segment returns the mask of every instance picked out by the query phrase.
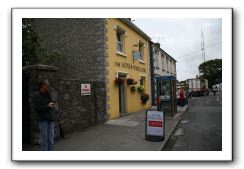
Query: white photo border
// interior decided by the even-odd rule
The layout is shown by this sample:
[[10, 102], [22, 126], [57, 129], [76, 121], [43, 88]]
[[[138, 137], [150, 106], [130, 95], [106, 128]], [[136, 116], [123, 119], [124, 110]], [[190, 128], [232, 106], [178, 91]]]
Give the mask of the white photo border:
[[[147, 9], [143, 8], [128, 9], [118, 8], [96, 8], [92, 9], [88, 8], [78, 9], [51, 9], [31, 8], [27, 9], [21, 8], [13, 8], [12, 11], [12, 155], [12, 160], [15, 161], [232, 161], [232, 147], [232, 115], [233, 111], [232, 106], [232, 37], [232, 8], [204, 9], [198, 8], [186, 9], [177, 9], [151, 8]], [[223, 71], [222, 88], [224, 97], [222, 99], [222, 151], [139, 151], [72, 151], [22, 151], [22, 69], [22, 18], [222, 18], [222, 63]]]

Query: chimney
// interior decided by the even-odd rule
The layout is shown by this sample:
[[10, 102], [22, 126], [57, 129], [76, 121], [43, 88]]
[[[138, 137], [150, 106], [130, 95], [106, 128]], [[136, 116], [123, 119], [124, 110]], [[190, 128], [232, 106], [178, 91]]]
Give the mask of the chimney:
[[155, 43], [156, 46], [160, 48], [160, 43]]

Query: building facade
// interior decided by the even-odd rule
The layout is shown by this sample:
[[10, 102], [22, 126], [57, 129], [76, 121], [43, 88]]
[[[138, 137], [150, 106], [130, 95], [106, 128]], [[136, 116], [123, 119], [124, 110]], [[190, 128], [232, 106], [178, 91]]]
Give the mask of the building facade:
[[172, 76], [176, 78], [176, 60], [168, 54], [162, 49], [160, 48], [160, 44], [158, 43], [150, 42], [150, 56], [151, 74], [151, 93], [152, 105], [156, 105], [157, 89], [156, 77], [168, 76]]
[[[55, 91], [58, 104], [59, 113], [59, 119], [63, 128], [64, 132], [71, 132], [94, 124], [98, 122], [103, 122], [109, 119], [113, 119], [121, 116], [148, 108], [150, 104], [150, 100], [146, 101], [143, 98], [150, 96], [150, 81], [149, 43], [150, 37], [148, 36], [129, 20], [121, 18], [111, 18], [107, 19], [103, 18], [36, 18], [32, 20], [33, 29], [39, 34], [41, 41], [41, 47], [49, 51], [55, 51], [58, 55], [49, 65], [58, 68], [54, 76], [45, 76], [45, 70], [38, 74], [30, 68], [24, 69], [26, 76], [26, 82], [29, 87], [27, 92], [30, 99], [34, 91], [34, 86], [38, 83], [38, 79], [47, 78], [50, 82], [52, 91]], [[83, 84], [90, 86], [90, 95], [85, 95], [81, 94]], [[40, 70], [38, 65], [34, 70]], [[120, 79], [124, 83], [117, 83]], [[31, 104], [27, 99], [26, 104]]]
[[[107, 35], [108, 39], [107, 44], [107, 55], [108, 53], [107, 61], [108, 65], [106, 70], [107, 74], [108, 83], [107, 84], [107, 102], [108, 104], [107, 109], [109, 117], [113, 119], [117, 117], [122, 116], [127, 113], [131, 113], [145, 109], [149, 107], [149, 101], [143, 104], [140, 97], [144, 94], [150, 94], [150, 90], [149, 47], [149, 42], [150, 38], [130, 21], [126, 19], [107, 19], [107, 28], [108, 32]], [[121, 85], [116, 84], [116, 80], [123, 79], [124, 83]], [[137, 91], [138, 87], [142, 87], [144, 89], [143, 93]], [[132, 80], [134, 82], [129, 84], [128, 79]]]

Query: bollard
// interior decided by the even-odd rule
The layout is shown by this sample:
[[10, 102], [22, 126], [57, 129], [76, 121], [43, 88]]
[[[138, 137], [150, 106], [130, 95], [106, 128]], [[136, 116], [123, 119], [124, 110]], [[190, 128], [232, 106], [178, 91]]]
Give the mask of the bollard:
[[155, 142], [164, 141], [165, 137], [165, 116], [163, 111], [156, 110], [150, 109], [149, 108], [146, 112], [145, 125], [145, 138], [146, 140]]

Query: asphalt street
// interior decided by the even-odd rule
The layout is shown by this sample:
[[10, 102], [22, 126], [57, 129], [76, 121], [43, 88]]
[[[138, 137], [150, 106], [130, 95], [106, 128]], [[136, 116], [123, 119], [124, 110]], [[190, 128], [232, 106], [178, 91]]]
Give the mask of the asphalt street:
[[190, 98], [190, 106], [188, 110], [177, 127], [174, 133], [171, 137], [167, 144], [167, 146], [163, 149], [166, 151], [222, 151], [222, 97], [221, 93], [217, 93], [215, 97], [211, 94], [208, 96], [196, 97]]

